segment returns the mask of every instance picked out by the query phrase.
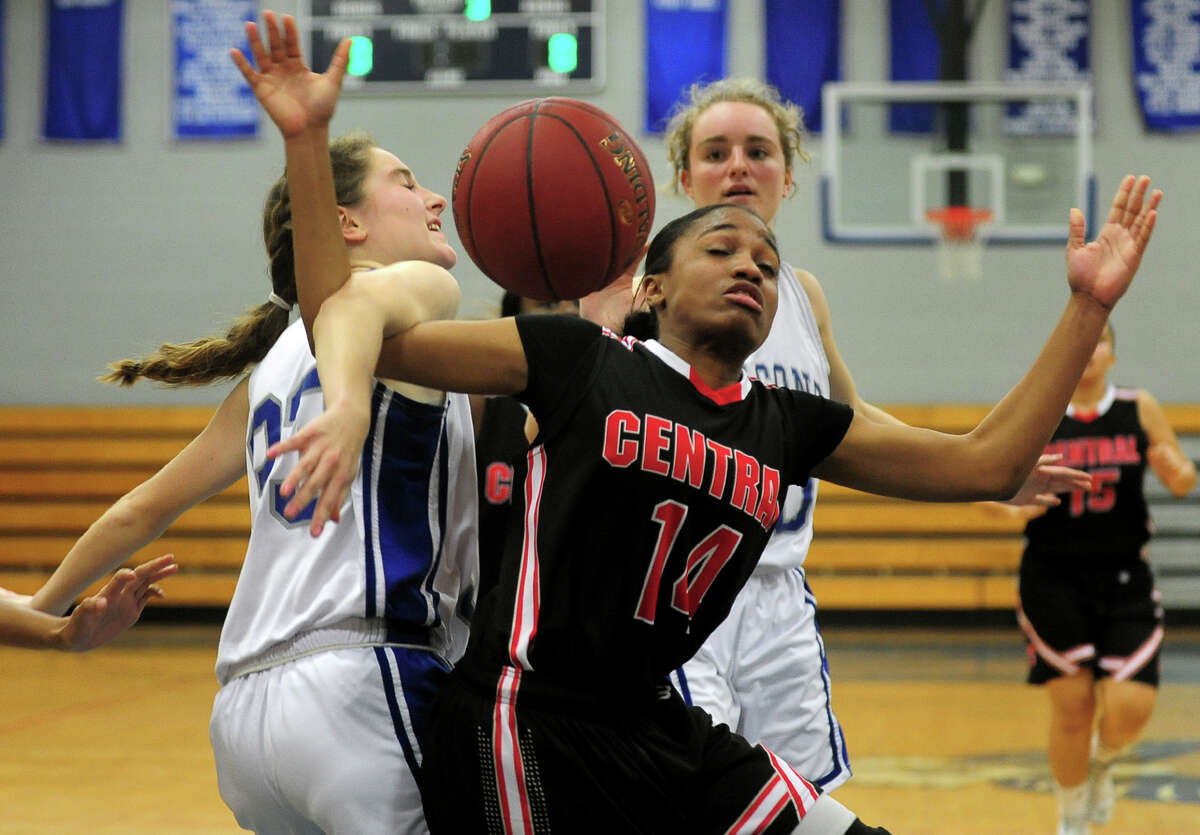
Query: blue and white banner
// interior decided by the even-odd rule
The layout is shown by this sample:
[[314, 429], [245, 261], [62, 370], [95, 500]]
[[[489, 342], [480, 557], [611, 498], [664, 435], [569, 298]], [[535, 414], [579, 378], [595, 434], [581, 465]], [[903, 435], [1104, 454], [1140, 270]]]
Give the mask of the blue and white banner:
[[[1089, 51], [1091, 10], [1089, 0], [1008, 0], [1009, 54], [1007, 80], [1014, 83], [1065, 82], [1086, 82], [1091, 80]], [[1075, 116], [1073, 102], [1053, 100], [1010, 105], [1005, 118], [1005, 130], [1012, 135], [1068, 135], [1074, 133]]]
[[[890, 24], [890, 80], [895, 81], [937, 81], [940, 75], [941, 48], [934, 23], [930, 16], [928, 0], [890, 0], [889, 8]], [[932, 105], [918, 104], [890, 105], [889, 114], [889, 127], [891, 131], [905, 133], [928, 133], [934, 129], [937, 108]]]
[[766, 80], [779, 90], [783, 98], [802, 107], [806, 129], [816, 133], [821, 132], [821, 89], [825, 82], [841, 80], [841, 0], [808, 0], [800, 4], [793, 0], [764, 0], [764, 30], [766, 49]]
[[1200, 129], [1200, 0], [1133, 0], [1131, 5], [1135, 83], [1146, 127], [1151, 130], [1180, 131]]
[[0, 139], [4, 139], [5, 131], [4, 92], [4, 21], [5, 17], [4, 0], [0, 0]]
[[122, 46], [123, 0], [48, 0], [48, 39], [43, 136], [48, 139], [94, 140], [117, 140], [121, 139]]
[[229, 57], [229, 49], [235, 45], [248, 55], [250, 50], [244, 31], [244, 22], [256, 20], [256, 0], [172, 0], [175, 57], [174, 72], [173, 131], [175, 139], [223, 139], [255, 136], [257, 132], [258, 107], [251, 89]]
[[647, 133], [661, 133], [665, 128], [673, 107], [692, 84], [716, 81], [726, 75], [727, 0], [645, 0], [646, 88], [645, 129]]

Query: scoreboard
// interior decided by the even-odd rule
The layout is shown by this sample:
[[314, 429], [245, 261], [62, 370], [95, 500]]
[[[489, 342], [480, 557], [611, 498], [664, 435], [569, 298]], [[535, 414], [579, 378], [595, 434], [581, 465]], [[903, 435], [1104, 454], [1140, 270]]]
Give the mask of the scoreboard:
[[350, 65], [342, 88], [347, 94], [494, 93], [528, 94], [534, 96], [596, 92], [604, 86], [604, 0], [309, 0], [299, 17], [309, 40], [307, 53], [314, 68], [325, 68], [340, 40], [352, 38]]

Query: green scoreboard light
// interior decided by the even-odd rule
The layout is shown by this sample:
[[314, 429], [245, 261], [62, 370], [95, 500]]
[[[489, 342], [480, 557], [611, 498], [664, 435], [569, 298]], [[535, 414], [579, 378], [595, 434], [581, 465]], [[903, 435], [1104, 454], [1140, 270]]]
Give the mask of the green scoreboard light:
[[308, 52], [313, 67], [324, 68], [341, 39], [351, 38], [350, 62], [343, 89], [348, 93], [506, 93], [538, 96], [599, 91], [604, 85], [603, 59], [605, 0], [308, 0], [299, 16], [309, 39]]

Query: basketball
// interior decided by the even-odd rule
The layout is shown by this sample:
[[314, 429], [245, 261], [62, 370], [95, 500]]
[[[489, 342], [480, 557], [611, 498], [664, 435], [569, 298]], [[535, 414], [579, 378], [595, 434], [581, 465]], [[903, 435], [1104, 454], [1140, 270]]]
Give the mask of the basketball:
[[612, 116], [585, 102], [560, 96], [525, 101], [501, 111], [476, 132], [458, 161], [451, 194], [454, 219], [462, 245], [475, 264], [496, 283], [521, 296], [544, 301], [579, 298], [605, 286], [627, 269], [640, 255], [653, 225], [655, 195], [651, 171], [642, 151]]

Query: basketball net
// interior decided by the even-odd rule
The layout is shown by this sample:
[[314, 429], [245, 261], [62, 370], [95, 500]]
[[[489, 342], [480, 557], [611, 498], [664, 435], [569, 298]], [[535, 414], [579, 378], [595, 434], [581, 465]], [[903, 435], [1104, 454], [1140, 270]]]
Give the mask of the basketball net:
[[939, 277], [945, 281], [979, 281], [982, 276], [982, 259], [983, 241], [979, 234], [979, 227], [993, 220], [993, 212], [988, 209], [978, 209], [962, 206], [926, 210], [926, 219], [938, 228], [939, 234], [937, 248]]

